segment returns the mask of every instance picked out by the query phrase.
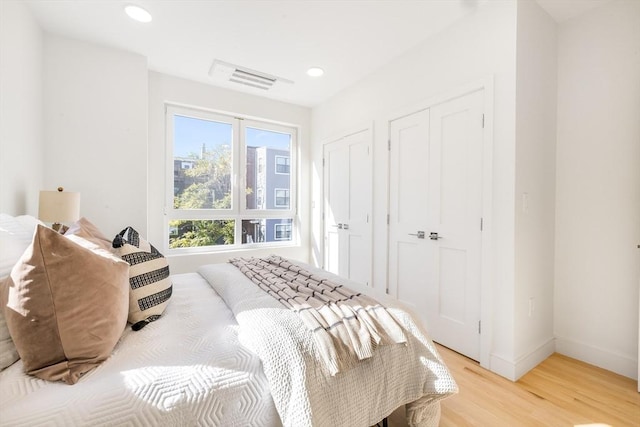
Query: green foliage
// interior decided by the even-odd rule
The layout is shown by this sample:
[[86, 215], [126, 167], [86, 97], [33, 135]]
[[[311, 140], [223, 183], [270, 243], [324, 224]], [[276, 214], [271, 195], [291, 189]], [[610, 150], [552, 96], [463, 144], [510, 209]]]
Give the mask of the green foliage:
[[[181, 170], [186, 188], [174, 196], [174, 209], [231, 209], [231, 176], [232, 158], [231, 147], [227, 145], [217, 145], [213, 150], [204, 152], [202, 157], [191, 155], [194, 161], [193, 168]], [[234, 243], [235, 220], [177, 220], [169, 222], [173, 232], [170, 237], [170, 248], [209, 246]]]
[[179, 209], [231, 209], [231, 164], [232, 160], [231, 147], [227, 145], [217, 145], [213, 150], [204, 152], [204, 157], [195, 159], [193, 168], [184, 170], [184, 176], [185, 182], [190, 184], [179, 194], [174, 197], [174, 208]]
[[176, 220], [169, 223], [171, 228], [177, 230], [176, 237], [170, 237], [170, 248], [198, 247], [203, 246], [212, 246], [224, 244], [234, 244], [234, 238], [235, 220]]

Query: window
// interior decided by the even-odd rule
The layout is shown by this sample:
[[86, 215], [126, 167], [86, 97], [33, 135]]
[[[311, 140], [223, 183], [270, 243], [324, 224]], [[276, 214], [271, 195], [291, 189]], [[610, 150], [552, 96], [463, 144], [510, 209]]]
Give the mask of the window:
[[291, 159], [295, 152], [296, 134], [295, 128], [229, 116], [191, 108], [167, 105], [167, 126], [167, 186], [166, 245], [169, 250], [182, 251], [225, 249], [251, 244], [273, 244], [292, 241], [296, 202], [291, 198], [296, 183], [291, 168]]
[[291, 229], [293, 221], [290, 219], [250, 219], [242, 221], [242, 243], [246, 244], [253, 243], [265, 243], [283, 241], [291, 241], [292, 239]]
[[280, 224], [274, 224], [274, 239], [277, 240], [291, 240], [291, 224], [289, 223], [282, 223]]
[[275, 156], [275, 172], [278, 174], [289, 174], [290, 166], [288, 157], [280, 156]]
[[287, 189], [275, 189], [275, 207], [280, 208], [285, 207], [283, 208], [288, 208], [289, 206], [289, 190]]

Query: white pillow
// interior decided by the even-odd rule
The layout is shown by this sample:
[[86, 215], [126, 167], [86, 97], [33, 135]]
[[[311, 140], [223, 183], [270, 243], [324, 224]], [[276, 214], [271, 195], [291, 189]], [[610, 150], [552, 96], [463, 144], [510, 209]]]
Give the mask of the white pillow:
[[[26, 215], [15, 217], [5, 214], [0, 214], [0, 286], [4, 285], [4, 278], [9, 275], [13, 267], [17, 262], [31, 243], [35, 230], [37, 224], [42, 224], [39, 220], [31, 216]], [[9, 333], [4, 316], [4, 312], [0, 308], [0, 371], [9, 366], [19, 359], [18, 353]]]
[[5, 214], [0, 214], [0, 279], [9, 275], [13, 267], [28, 246], [31, 242], [36, 226], [40, 221], [33, 217], [24, 215], [24, 216], [15, 217]]

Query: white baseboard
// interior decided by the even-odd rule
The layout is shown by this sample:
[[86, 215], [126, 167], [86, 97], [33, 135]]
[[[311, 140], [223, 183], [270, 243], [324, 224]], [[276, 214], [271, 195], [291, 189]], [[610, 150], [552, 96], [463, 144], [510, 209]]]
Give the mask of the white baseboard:
[[495, 354], [491, 355], [491, 371], [492, 371], [512, 381], [516, 381], [556, 351], [555, 350], [555, 338], [550, 339], [529, 353], [518, 358], [514, 361], [510, 361]]
[[495, 373], [512, 381], [516, 381], [515, 374], [515, 364], [511, 361], [499, 356], [492, 354], [490, 357], [490, 370]]
[[555, 338], [550, 338], [550, 339], [529, 353], [520, 357], [516, 361], [515, 370], [516, 380], [524, 375], [555, 352], [556, 348]]
[[556, 352], [582, 361], [613, 372], [633, 379], [638, 379], [638, 360], [624, 355], [618, 354], [602, 348], [561, 337], [556, 337]]

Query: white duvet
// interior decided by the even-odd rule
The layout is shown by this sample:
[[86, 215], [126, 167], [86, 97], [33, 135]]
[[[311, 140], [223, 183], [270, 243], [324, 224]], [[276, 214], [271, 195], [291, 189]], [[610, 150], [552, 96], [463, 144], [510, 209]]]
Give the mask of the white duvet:
[[[234, 265], [205, 265], [197, 270], [225, 301], [235, 315], [240, 327], [240, 341], [259, 356], [270, 385], [272, 395], [283, 424], [288, 427], [320, 426], [343, 427], [364, 427], [373, 425], [406, 403], [409, 426], [436, 426], [439, 418], [439, 400], [457, 392], [457, 386], [438, 354], [433, 344], [404, 308], [384, 295], [371, 295], [383, 304], [405, 330], [408, 338], [407, 344], [379, 346], [373, 356], [334, 376], [329, 373], [321, 362], [316, 343], [311, 332], [296, 313], [286, 308], [251, 282]], [[357, 292], [373, 293], [372, 289], [332, 276], [332, 280], [345, 285]], [[319, 274], [328, 274], [308, 266], [304, 267]]]
[[188, 426], [281, 426], [259, 358], [239, 343], [238, 336], [238, 325], [233, 315], [222, 300], [197, 273], [173, 275], [174, 292], [164, 316], [136, 333], [127, 328], [111, 357], [72, 386], [62, 383], [53, 383], [25, 375], [20, 360], [0, 373], [0, 426]]

